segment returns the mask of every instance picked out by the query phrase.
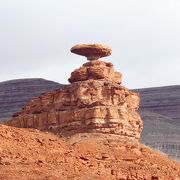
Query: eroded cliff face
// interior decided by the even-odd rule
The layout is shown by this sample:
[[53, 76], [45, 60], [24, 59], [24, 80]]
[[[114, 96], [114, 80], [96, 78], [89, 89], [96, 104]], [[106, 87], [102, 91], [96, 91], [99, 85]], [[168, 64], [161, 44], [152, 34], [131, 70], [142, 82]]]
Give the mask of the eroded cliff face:
[[73, 72], [69, 80], [71, 84], [65, 86], [51, 93], [46, 93], [37, 98], [32, 100], [18, 113], [14, 114], [14, 116], [10, 121], [6, 122], [7, 125], [11, 125], [17, 127], [37, 128], [38, 129], [58, 132], [64, 135], [68, 135], [85, 132], [91, 132], [113, 134], [123, 136], [135, 140], [139, 140], [142, 127], [142, 121], [137, 111], [140, 99], [138, 94], [131, 92], [126, 88], [120, 85], [121, 83], [121, 73], [115, 72], [112, 64], [101, 61], [96, 60], [83, 64], [83, 66]]

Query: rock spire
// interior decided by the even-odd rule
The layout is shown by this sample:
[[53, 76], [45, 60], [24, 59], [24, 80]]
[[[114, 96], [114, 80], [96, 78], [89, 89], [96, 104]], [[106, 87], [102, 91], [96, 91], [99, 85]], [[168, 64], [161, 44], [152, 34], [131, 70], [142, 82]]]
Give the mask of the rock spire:
[[30, 101], [20, 112], [14, 114], [13, 118], [5, 123], [16, 127], [31, 128], [36, 128], [42, 130], [57, 132], [63, 135], [71, 135], [77, 133], [100, 133], [117, 135], [135, 140], [139, 140], [142, 127], [142, 121], [137, 111], [140, 99], [138, 94], [130, 91], [121, 85], [122, 77], [121, 73], [114, 71], [113, 64], [99, 60], [99, 58], [111, 55], [111, 49], [106, 46], [97, 44], [83, 45], [75, 45], [71, 50], [71, 52], [87, 57], [89, 61], [71, 73], [69, 80], [70, 84], [66, 85], [63, 87], [52, 92], [43, 94], [39, 97]]

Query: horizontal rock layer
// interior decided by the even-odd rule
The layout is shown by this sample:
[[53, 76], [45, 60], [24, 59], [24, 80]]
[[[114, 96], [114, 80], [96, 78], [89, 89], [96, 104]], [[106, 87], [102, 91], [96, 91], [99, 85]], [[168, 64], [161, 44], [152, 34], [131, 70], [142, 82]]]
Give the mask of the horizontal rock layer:
[[48, 130], [57, 131], [65, 135], [83, 132], [94, 132], [105, 133], [116, 134], [127, 137], [130, 137], [134, 139], [138, 139], [140, 135], [139, 136], [140, 126], [140, 117], [136, 111], [126, 110], [116, 107], [111, 106], [108, 108], [104, 106], [97, 106], [92, 108], [83, 108], [79, 110], [55, 111], [57, 112], [45, 112], [38, 114], [26, 114], [15, 117], [12, 121], [7, 123], [8, 124], [16, 127], [35, 128], [42, 130]]
[[171, 122], [172, 123], [177, 125], [180, 126], [180, 110], [179, 112], [180, 106], [180, 86], [176, 85], [178, 86], [167, 86], [163, 87], [151, 88], [140, 89], [134, 90], [139, 93], [140, 93], [141, 97], [141, 105], [140, 110], [147, 111], [155, 113], [160, 114], [169, 118]]

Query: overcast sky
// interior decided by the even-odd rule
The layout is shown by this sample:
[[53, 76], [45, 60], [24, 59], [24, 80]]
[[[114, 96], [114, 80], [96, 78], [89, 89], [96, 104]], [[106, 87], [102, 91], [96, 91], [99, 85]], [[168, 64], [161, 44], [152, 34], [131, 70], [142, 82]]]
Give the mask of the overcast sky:
[[85, 58], [70, 53], [70, 49], [73, 45], [81, 43], [103, 43], [108, 45], [112, 48], [113, 52], [112, 56], [103, 59], [106, 61], [111, 61], [115, 66], [115, 70], [123, 72], [123, 85], [132, 88], [150, 87], [157, 86], [180, 84], [180, 0], [82, 0], [0, 0], [0, 81], [4, 81], [10, 79], [39, 77], [56, 81], [60, 83], [67, 83], [67, 80], [74, 69], [86, 62]]

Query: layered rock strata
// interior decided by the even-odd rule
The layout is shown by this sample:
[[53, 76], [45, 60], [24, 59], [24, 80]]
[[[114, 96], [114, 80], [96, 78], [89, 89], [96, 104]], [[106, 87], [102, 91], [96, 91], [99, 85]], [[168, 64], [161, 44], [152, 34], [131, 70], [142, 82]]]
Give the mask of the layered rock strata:
[[[46, 93], [37, 98], [32, 100], [19, 112], [14, 114], [14, 116], [10, 121], [6, 122], [7, 125], [11, 125], [16, 127], [35, 128], [42, 130], [46, 130], [58, 132], [65, 135], [69, 135], [77, 133], [90, 132], [113, 134], [123, 136], [135, 140], [139, 140], [142, 127], [142, 122], [137, 110], [139, 106], [139, 95], [133, 92], [131, 92], [126, 88], [120, 85], [121, 83], [121, 73], [115, 72], [112, 64], [97, 60], [88, 59], [91, 61], [82, 65], [83, 66], [73, 72], [68, 81], [72, 84], [66, 85], [62, 88], [50, 93]], [[102, 46], [95, 45], [97, 46], [89, 46], [93, 49], [88, 51], [97, 53], [87, 56], [94, 57], [99, 52], [98, 56], [103, 57], [100, 55]]]

